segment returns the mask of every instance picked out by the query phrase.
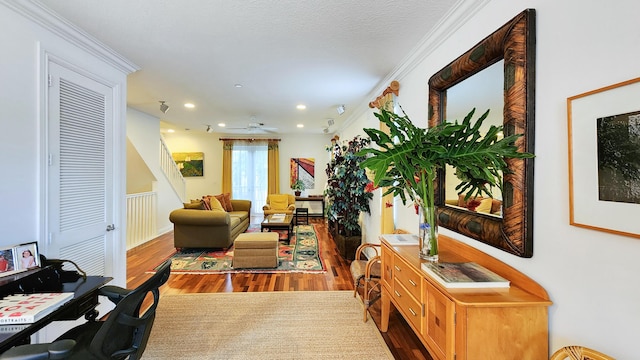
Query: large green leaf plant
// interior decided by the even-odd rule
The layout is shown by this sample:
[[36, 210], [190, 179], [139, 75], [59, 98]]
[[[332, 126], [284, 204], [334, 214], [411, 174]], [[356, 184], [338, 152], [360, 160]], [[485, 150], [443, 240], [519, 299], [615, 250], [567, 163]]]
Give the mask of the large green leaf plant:
[[341, 144], [337, 142], [326, 149], [332, 153], [332, 159], [327, 165], [325, 171], [327, 175], [327, 185], [324, 192], [327, 199], [327, 215], [329, 219], [338, 223], [339, 227], [338, 232], [345, 236], [361, 235], [359, 220], [361, 211], [370, 215], [370, 201], [373, 197], [372, 193], [366, 191], [366, 187], [369, 182], [364, 169], [360, 167], [361, 162], [366, 158], [362, 155], [357, 155], [358, 152], [370, 144], [370, 140], [356, 135], [354, 138]]
[[[476, 109], [472, 109], [462, 122], [444, 122], [434, 127], [426, 129], [415, 126], [403, 111], [402, 116], [386, 110], [375, 113], [376, 117], [389, 128], [389, 134], [377, 129], [369, 128], [363, 129], [376, 147], [369, 147], [361, 150], [357, 154], [367, 158], [359, 164], [363, 168], [367, 168], [374, 174], [373, 185], [387, 188], [383, 195], [392, 194], [401, 198], [403, 204], [407, 204], [407, 197], [417, 206], [434, 209], [434, 192], [433, 185], [437, 171], [448, 165], [453, 167], [460, 183], [456, 188], [459, 195], [465, 193], [467, 198], [484, 194], [492, 197], [491, 188], [502, 188], [502, 174], [510, 172], [504, 158], [531, 158], [534, 154], [518, 152], [514, 143], [521, 135], [517, 134], [500, 138], [503, 127], [491, 125], [483, 135], [481, 131], [483, 122], [489, 114], [489, 109], [476, 120], [471, 121]], [[435, 211], [429, 214], [425, 214], [427, 223], [435, 224]], [[437, 244], [432, 244], [431, 248], [437, 255]], [[435, 225], [430, 228], [435, 232]]]

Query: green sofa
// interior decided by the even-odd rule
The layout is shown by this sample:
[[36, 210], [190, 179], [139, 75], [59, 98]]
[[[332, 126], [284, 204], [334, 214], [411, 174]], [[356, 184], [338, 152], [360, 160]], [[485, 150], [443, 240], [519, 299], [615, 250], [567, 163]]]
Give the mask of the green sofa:
[[233, 200], [232, 198], [231, 203], [234, 210], [230, 212], [194, 209], [176, 209], [170, 213], [170, 220], [174, 225], [174, 246], [177, 248], [229, 248], [237, 236], [248, 229], [250, 222], [250, 218], [251, 200]]

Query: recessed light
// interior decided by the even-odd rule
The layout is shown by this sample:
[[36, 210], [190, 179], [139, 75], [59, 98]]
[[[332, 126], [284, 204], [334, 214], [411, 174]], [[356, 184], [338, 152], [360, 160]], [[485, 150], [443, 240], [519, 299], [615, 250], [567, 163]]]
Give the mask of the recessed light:
[[184, 106], [185, 107], [190, 109], [195, 108], [195, 105], [192, 103], [185, 103]]
[[305, 126], [302, 124], [297, 124], [298, 129], [299, 128], [303, 128]]
[[295, 107], [299, 110], [302, 110], [306, 109], [306, 105], [302, 104], [299, 104]]
[[220, 127], [224, 127], [227, 125], [224, 123], [218, 123], [218, 126]]
[[168, 129], [167, 132], [169, 133], [173, 133], [176, 131], [173, 129]]
[[235, 86], [233, 87], [237, 88], [241, 88], [244, 86], [241, 84], [237, 83], [233, 85]]

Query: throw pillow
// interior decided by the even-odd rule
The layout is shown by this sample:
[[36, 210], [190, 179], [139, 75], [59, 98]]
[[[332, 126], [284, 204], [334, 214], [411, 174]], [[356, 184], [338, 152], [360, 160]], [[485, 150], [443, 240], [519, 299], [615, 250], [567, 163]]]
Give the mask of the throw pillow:
[[225, 210], [221, 203], [218, 201], [216, 197], [210, 197], [210, 210], [215, 211], [220, 211], [224, 212]]
[[[458, 197], [458, 206], [460, 207], [464, 207], [469, 208], [469, 202], [474, 201], [474, 200], [478, 202], [479, 203], [483, 198], [484, 197], [478, 196], [471, 198], [471, 197], [465, 201], [465, 198], [466, 194], [460, 194]], [[474, 205], [477, 206], [478, 204]]]
[[493, 199], [491, 210], [491, 213], [500, 215], [501, 214], [502, 206], [502, 202], [501, 200]]
[[477, 206], [476, 211], [482, 213], [490, 213], [491, 211], [492, 204], [493, 200], [492, 198], [487, 198], [482, 200], [481, 200], [479, 205]]
[[204, 210], [211, 210], [210, 197], [208, 196], [203, 196], [202, 199], [203, 206]]
[[197, 202], [184, 203], [184, 208], [187, 209], [193, 209], [202, 210], [204, 209], [203, 202], [202, 200], [198, 200]]
[[[225, 198], [223, 194], [218, 194], [220, 195], [213, 195], [220, 203], [222, 205], [223, 209], [225, 209], [227, 208]], [[209, 196], [211, 196], [210, 194]]]
[[272, 209], [277, 210], [286, 210], [288, 206], [288, 197], [287, 195], [277, 194], [274, 194], [270, 195], [270, 205]]
[[231, 194], [229, 193], [224, 193], [225, 205], [224, 207], [227, 212], [232, 212], [233, 210], [232, 204], [231, 201]]
[[[458, 197], [458, 204], [456, 204], [460, 207], [467, 207], [467, 201], [469, 200], [465, 200], [465, 194], [459, 194]], [[471, 200], [472, 198], [468, 199]]]

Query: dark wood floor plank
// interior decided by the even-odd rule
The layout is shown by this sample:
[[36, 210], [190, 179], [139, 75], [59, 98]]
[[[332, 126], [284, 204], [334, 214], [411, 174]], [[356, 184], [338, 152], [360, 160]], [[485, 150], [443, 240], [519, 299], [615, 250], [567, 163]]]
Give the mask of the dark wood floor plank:
[[[326, 266], [326, 273], [288, 273], [266, 274], [249, 273], [200, 275], [190, 274], [172, 274], [167, 282], [161, 289], [161, 294], [210, 293], [219, 292], [252, 292], [275, 291], [315, 291], [354, 290], [348, 262], [341, 257], [327, 229], [326, 223], [321, 219], [315, 218], [310, 221], [315, 225], [321, 254]], [[134, 288], [138, 286], [152, 274], [147, 272], [174, 253], [173, 233], [170, 232], [128, 251], [127, 256], [127, 288]], [[396, 311], [392, 311], [389, 323], [389, 331], [381, 334], [396, 359], [433, 360], [401, 315]], [[379, 301], [372, 306], [370, 311], [372, 319], [379, 327], [380, 321]]]

